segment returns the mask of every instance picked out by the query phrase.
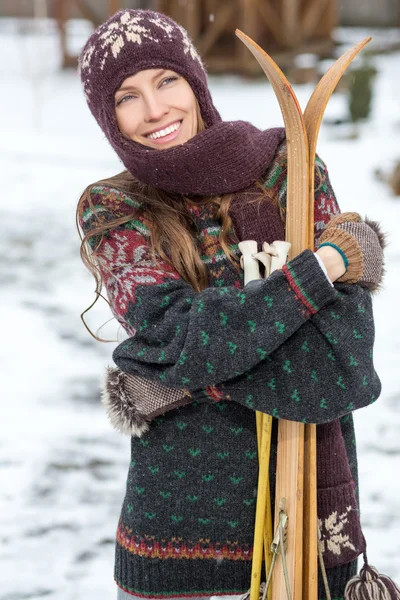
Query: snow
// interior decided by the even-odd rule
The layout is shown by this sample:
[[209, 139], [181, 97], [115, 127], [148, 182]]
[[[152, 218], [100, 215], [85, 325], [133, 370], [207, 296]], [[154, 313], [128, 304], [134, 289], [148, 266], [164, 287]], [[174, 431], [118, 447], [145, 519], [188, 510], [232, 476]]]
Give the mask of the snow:
[[318, 63], [318, 56], [315, 54], [310, 53], [306, 53], [304, 54], [300, 54], [295, 58], [294, 62], [295, 66], [299, 68], [300, 69], [310, 69], [315, 68]]
[[[76, 201], [87, 184], [121, 170], [121, 166], [87, 109], [75, 71], [61, 72], [58, 45], [53, 21], [30, 22], [1, 19], [0, 163], [3, 183], [0, 248], [1, 295], [0, 325], [3, 341], [0, 351], [0, 390], [3, 401], [0, 447], [0, 600], [95, 598], [99, 600], [116, 597], [112, 575], [115, 531], [123, 496], [129, 457], [129, 441], [111, 430], [99, 400], [100, 378], [116, 344], [96, 343], [83, 326], [79, 315], [94, 299], [94, 282], [80, 261], [75, 220]], [[400, 280], [398, 276], [400, 204], [386, 185], [374, 179], [375, 168], [386, 170], [400, 157], [399, 52], [374, 58], [378, 73], [371, 119], [361, 126], [359, 139], [349, 139], [347, 127], [322, 126], [318, 151], [327, 163], [342, 210], [355, 210], [381, 221], [391, 240], [386, 252], [387, 273], [383, 290], [375, 297], [376, 337], [375, 363], [384, 387], [379, 402], [356, 414], [359, 454], [362, 517], [371, 563], [394, 578], [400, 579], [400, 477], [400, 446], [399, 327]], [[248, 119], [261, 128], [281, 124], [280, 112], [270, 87], [263, 79], [252, 81], [229, 76], [210, 79], [214, 100], [225, 119]], [[92, 330], [107, 339], [121, 338], [114, 320], [98, 330], [111, 316], [106, 303], [101, 299], [86, 316]], [[84, 21], [71, 22], [71, 49], [79, 50], [90, 30]], [[340, 93], [333, 95], [326, 112], [331, 120], [346, 115], [346, 98]], [[361, 39], [366, 32], [340, 29], [336, 36], [345, 44]], [[297, 86], [295, 90], [303, 107], [311, 93], [312, 85]]]

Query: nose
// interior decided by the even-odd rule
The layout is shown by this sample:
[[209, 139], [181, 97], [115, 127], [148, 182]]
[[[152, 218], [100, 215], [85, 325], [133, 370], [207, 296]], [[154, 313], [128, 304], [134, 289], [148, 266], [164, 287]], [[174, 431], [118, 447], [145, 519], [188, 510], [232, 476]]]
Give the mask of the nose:
[[169, 112], [169, 107], [165, 103], [160, 101], [160, 99], [154, 94], [150, 94], [145, 99], [145, 122], [152, 122], [161, 120], [163, 116]]

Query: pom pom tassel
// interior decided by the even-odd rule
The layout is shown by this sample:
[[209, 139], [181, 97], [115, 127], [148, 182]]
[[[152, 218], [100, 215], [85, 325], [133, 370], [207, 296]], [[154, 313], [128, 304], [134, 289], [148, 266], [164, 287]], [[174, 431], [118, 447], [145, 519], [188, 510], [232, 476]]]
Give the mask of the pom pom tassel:
[[364, 565], [360, 571], [360, 573], [348, 581], [345, 589], [344, 600], [400, 600], [400, 590], [394, 581], [384, 574], [380, 574], [376, 568], [368, 564], [367, 557], [364, 553]]

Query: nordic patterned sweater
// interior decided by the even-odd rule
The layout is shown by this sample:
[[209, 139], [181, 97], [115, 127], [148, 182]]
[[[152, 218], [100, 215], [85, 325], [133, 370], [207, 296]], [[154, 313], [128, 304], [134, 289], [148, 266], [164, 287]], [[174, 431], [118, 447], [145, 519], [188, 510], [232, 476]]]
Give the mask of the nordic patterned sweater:
[[[189, 389], [195, 402], [155, 418], [145, 436], [131, 439], [131, 459], [124, 502], [117, 532], [115, 575], [118, 586], [135, 596], [147, 598], [200, 597], [243, 593], [249, 589], [258, 469], [255, 417], [256, 409], [279, 418], [323, 424], [339, 417], [353, 478], [357, 486], [357, 466], [352, 411], [372, 403], [380, 394], [380, 383], [373, 366], [374, 329], [370, 293], [358, 286], [330, 285], [310, 250], [302, 253], [269, 278], [243, 287], [243, 274], [229, 262], [219, 243], [220, 224], [205, 205], [189, 205], [209, 277], [209, 287], [198, 294], [171, 266], [150, 252], [149, 228], [144, 218], [134, 214], [139, 205], [136, 199], [109, 186], [97, 185], [91, 189], [92, 206], [84, 205], [79, 219], [83, 232], [119, 216], [133, 214], [130, 222], [106, 233], [97, 251], [100, 268], [114, 315], [130, 337], [116, 348], [112, 357], [123, 371], [135, 373], [168, 386]], [[315, 234], [317, 240], [328, 220], [339, 211], [324, 163], [316, 159]], [[356, 572], [355, 560], [341, 565], [340, 556], [346, 546], [345, 518], [334, 546], [339, 566], [327, 570], [333, 599], [342, 599], [346, 581]], [[286, 195], [286, 156], [283, 145], [262, 180], [268, 194], [284, 210]], [[272, 443], [271, 482], [274, 474], [276, 453], [276, 430]], [[89, 238], [92, 246], [98, 246], [99, 237]], [[329, 500], [329, 490], [319, 490], [324, 498]], [[332, 504], [333, 529], [338, 525]], [[353, 489], [344, 488], [342, 494], [355, 494]], [[239, 255], [236, 243], [230, 249]], [[326, 597], [320, 588], [319, 599]]]

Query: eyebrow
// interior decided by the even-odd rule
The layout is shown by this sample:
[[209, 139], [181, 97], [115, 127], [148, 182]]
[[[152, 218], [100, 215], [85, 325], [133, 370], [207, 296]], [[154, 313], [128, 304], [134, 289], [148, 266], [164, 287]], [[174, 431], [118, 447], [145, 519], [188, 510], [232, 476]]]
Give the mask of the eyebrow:
[[[128, 86], [123, 86], [119, 88], [116, 92], [116, 93], [134, 89], [136, 87], [133, 85], [126, 85]], [[159, 77], [163, 75], [166, 71], [167, 70], [163, 69], [161, 70], [160, 70], [153, 76], [151, 80], [152, 82]]]

